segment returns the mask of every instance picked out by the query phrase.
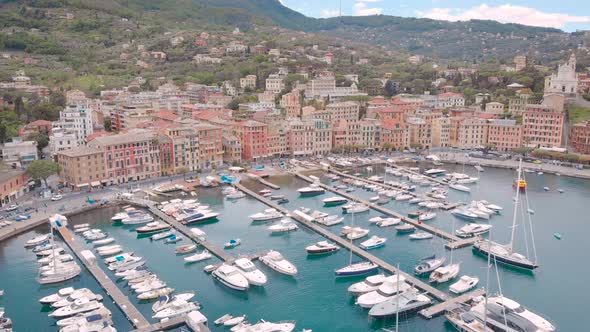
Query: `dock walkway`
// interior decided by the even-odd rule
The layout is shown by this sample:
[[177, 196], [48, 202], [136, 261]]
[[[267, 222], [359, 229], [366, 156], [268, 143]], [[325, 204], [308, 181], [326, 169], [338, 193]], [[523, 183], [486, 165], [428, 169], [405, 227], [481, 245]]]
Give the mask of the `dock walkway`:
[[79, 259], [86, 268], [93, 276], [100, 285], [118, 306], [127, 318], [134, 326], [136, 328], [145, 328], [150, 326], [149, 322], [146, 319], [122, 292], [100, 267], [93, 261], [87, 260], [80, 252], [86, 249], [77, 243], [68, 229], [64, 227], [61, 227], [57, 229], [64, 241]]
[[[180, 315], [182, 316], [175, 317], [163, 322], [156, 323], [145, 327], [134, 330], [131, 332], [149, 332], [164, 331], [174, 329], [183, 326], [187, 325], [186, 322], [186, 315]], [[207, 326], [203, 324], [199, 324], [197, 332], [210, 332], [210, 330]]]
[[296, 213], [290, 213], [290, 211], [276, 203], [261, 196], [240, 184], [235, 184], [236, 187], [251, 196], [271, 207], [283, 213], [288, 214], [295, 220], [312, 230], [337, 244], [350, 250], [356, 255], [372, 262], [380, 266], [383, 270], [393, 274], [398, 274], [402, 275], [407, 279], [409, 283], [413, 285], [419, 289], [428, 293], [432, 296], [441, 301], [446, 301], [449, 297], [449, 295], [423, 282], [411, 275], [399, 270], [394, 266], [375, 256], [363, 250], [351, 243], [316, 224], [308, 221], [302, 218], [298, 218]]
[[259, 177], [258, 176], [257, 181], [264, 185], [269, 187], [275, 190], [279, 190], [280, 188], [281, 187], [277, 185], [270, 182], [266, 180], [261, 177]]
[[457, 304], [467, 302], [478, 296], [483, 296], [486, 292], [482, 287], [471, 292], [467, 293], [461, 295], [427, 308], [420, 311], [419, 314], [425, 318], [430, 319], [444, 313], [448, 309]]
[[127, 200], [124, 202], [147, 208], [150, 212], [158, 217], [175, 229], [186, 236], [205, 248], [212, 254], [224, 261], [233, 261], [234, 257], [222, 249], [207, 241], [198, 237], [191, 231], [189, 227], [181, 223], [172, 217], [167, 215], [155, 207], [152, 203], [144, 202], [140, 202], [137, 200]]

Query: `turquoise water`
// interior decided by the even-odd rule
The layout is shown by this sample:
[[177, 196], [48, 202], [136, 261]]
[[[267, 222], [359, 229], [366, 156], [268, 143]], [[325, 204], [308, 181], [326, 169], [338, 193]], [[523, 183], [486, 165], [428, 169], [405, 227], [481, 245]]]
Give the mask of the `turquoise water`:
[[[151, 269], [178, 292], [189, 290], [197, 292], [195, 299], [203, 305], [202, 311], [211, 321], [226, 313], [247, 315], [252, 322], [261, 319], [273, 321], [297, 320], [297, 330], [308, 328], [318, 331], [366, 331], [394, 325], [394, 320], [368, 321], [367, 311], [354, 305], [354, 299], [346, 293], [346, 288], [358, 279], [334, 279], [333, 270], [348, 264], [348, 252], [343, 250], [326, 257], [307, 257], [304, 247], [323, 238], [304, 227], [286, 235], [270, 236], [265, 224], [251, 224], [247, 216], [267, 208], [263, 204], [249, 197], [236, 201], [225, 201], [219, 189], [203, 189], [198, 192], [200, 200], [221, 213], [220, 221], [198, 226], [207, 233], [210, 241], [220, 246], [231, 238], [242, 238], [242, 245], [230, 250], [235, 256], [275, 248], [298, 267], [300, 273], [293, 278], [276, 273], [260, 263], [255, 263], [270, 278], [266, 287], [254, 287], [246, 293], [229, 290], [213, 281], [203, 270], [204, 265], [218, 263], [216, 259], [185, 266], [181, 256], [174, 255], [174, 245], [151, 241], [147, 238], [138, 238], [130, 226], [112, 226], [108, 220], [118, 210], [111, 208], [97, 210], [72, 218], [71, 223], [89, 222], [105, 230], [129, 251], [146, 258]], [[590, 274], [585, 255], [589, 248], [584, 236], [589, 230], [587, 214], [590, 210], [585, 204], [590, 196], [590, 181], [547, 175], [527, 174], [529, 200], [536, 213], [533, 219], [537, 250], [541, 267], [533, 276], [499, 266], [499, 273], [503, 293], [551, 319], [561, 331], [580, 331], [590, 324], [590, 318], [582, 316], [587, 297], [583, 276]], [[33, 234], [26, 234], [3, 243], [0, 247], [0, 288], [6, 289], [6, 295], [0, 299], [0, 306], [7, 306], [7, 315], [13, 319], [17, 331], [46, 331], [52, 323], [36, 300], [65, 286], [41, 287], [34, 280], [37, 271], [33, 255], [21, 246]], [[479, 184], [473, 186], [472, 193], [449, 192], [450, 200], [468, 202], [472, 199], [484, 199], [504, 207], [504, 213], [492, 218], [494, 240], [508, 243], [512, 213], [512, 171], [487, 168]], [[418, 259], [434, 254], [449, 255], [440, 239], [412, 242], [405, 236], [398, 236], [393, 228], [381, 229], [368, 223], [368, 219], [380, 214], [373, 211], [355, 216], [355, 224], [370, 228], [372, 234], [387, 237], [388, 241], [384, 247], [371, 252], [410, 273]], [[283, 188], [274, 192], [284, 194], [291, 200], [286, 206], [290, 209], [302, 206], [340, 214], [341, 207], [324, 208], [321, 200], [332, 194], [306, 198], [297, 197], [296, 189], [307, 185], [304, 181], [291, 177], [277, 177], [269, 179]], [[453, 260], [461, 262], [461, 274], [477, 275], [485, 285], [486, 259], [473, 255], [469, 247], [454, 251]], [[414, 315], [404, 317], [399, 326], [402, 331], [452, 331], [441, 317], [428, 321]], [[436, 219], [427, 222], [449, 232], [465, 223], [440, 210]], [[76, 281], [66, 284], [76, 287], [89, 287], [98, 292], [99, 287], [89, 274], [85, 272]], [[114, 314], [114, 319], [120, 330], [130, 330], [130, 325], [112, 303], [105, 301]], [[390, 202], [386, 207], [404, 214], [418, 207], [402, 202]], [[133, 300], [143, 314], [151, 320], [151, 304]], [[565, 189], [565, 194], [542, 191], [544, 186]], [[354, 194], [366, 198], [376, 195], [358, 188]], [[498, 284], [495, 277], [490, 281], [491, 290], [498, 290]], [[524, 244], [520, 233], [517, 247], [524, 253]], [[552, 236], [555, 232], [563, 234], [561, 242]], [[341, 225], [331, 227], [334, 232], [339, 232]], [[257, 184], [252, 184], [254, 190], [263, 189]], [[123, 292], [131, 294], [121, 282]], [[475, 174], [475, 169], [469, 168], [465, 171]], [[438, 288], [448, 290], [448, 283]], [[350, 223], [350, 216], [346, 216], [345, 223]]]

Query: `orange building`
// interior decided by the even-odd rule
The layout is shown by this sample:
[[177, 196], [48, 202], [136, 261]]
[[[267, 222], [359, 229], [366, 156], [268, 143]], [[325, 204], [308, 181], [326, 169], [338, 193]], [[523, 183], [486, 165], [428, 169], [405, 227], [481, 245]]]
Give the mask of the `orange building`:
[[242, 148], [242, 158], [245, 160], [255, 160], [267, 157], [268, 155], [268, 141], [267, 143], [268, 128], [267, 124], [252, 120], [246, 120], [238, 124], [235, 129], [236, 131], [236, 135], [240, 140]]
[[24, 170], [11, 170], [4, 170], [0, 171], [0, 206], [3, 206], [15, 200], [23, 195], [28, 191], [28, 177]]

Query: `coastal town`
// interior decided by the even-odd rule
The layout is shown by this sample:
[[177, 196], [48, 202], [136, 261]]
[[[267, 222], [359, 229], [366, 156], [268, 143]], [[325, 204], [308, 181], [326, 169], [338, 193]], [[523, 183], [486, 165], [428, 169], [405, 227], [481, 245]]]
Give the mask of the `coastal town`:
[[[589, 227], [580, 222], [590, 190], [590, 32], [582, 30], [570, 33], [551, 28], [472, 21], [465, 23], [402, 18], [405, 27], [395, 31], [396, 17], [369, 13], [369, 21], [354, 21], [363, 15], [309, 18], [276, 1], [212, 4], [207, 1], [165, 7], [158, 1], [124, 3], [108, 0], [103, 5], [52, 1], [0, 4], [0, 116], [0, 331], [222, 331], [249, 332], [332, 331], [535, 332], [584, 331], [590, 323], [578, 315], [585, 302], [579, 296], [584, 278], [565, 279], [563, 265], [584, 259], [584, 237]], [[449, 39], [463, 37], [465, 50], [451, 50]], [[407, 39], [392, 42], [383, 31], [407, 33]], [[472, 38], [486, 40], [474, 51]], [[361, 10], [370, 5], [360, 0], [353, 7]]]

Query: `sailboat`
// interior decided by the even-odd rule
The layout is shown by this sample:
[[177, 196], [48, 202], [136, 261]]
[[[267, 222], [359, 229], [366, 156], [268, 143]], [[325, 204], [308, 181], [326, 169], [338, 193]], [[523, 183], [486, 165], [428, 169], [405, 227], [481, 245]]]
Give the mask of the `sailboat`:
[[[335, 275], [338, 277], [357, 276], [361, 275], [368, 274], [377, 270], [378, 269], [378, 265], [372, 262], [368, 261], [363, 261], [352, 263], [352, 250], [348, 250], [350, 251], [349, 261], [349, 265], [339, 269], [335, 270]], [[351, 229], [354, 225], [354, 217], [356, 213], [352, 212], [352, 216]], [[352, 236], [350, 240], [352, 246]]]
[[[450, 249], [451, 253], [450, 254], [450, 264], [436, 268], [429, 276], [429, 281], [432, 283], [443, 283], [448, 281], [454, 278], [459, 274], [460, 268], [460, 263], [453, 263], [453, 249]], [[453, 218], [452, 228], [454, 232], [454, 220]]]
[[[481, 254], [485, 256], [491, 255], [498, 262], [515, 267], [531, 271], [539, 267], [536, 261], [536, 255], [533, 237], [533, 252], [535, 257], [535, 261], [532, 261], [524, 255], [516, 252], [513, 250], [513, 246], [515, 237], [518, 207], [521, 190], [516, 190], [516, 195], [515, 200], [510, 242], [504, 245], [490, 240], [480, 239], [473, 245], [473, 251]], [[519, 163], [519, 167], [517, 173], [518, 178], [517, 183], [524, 179], [521, 178], [522, 172], [522, 158]], [[532, 235], [531, 215], [529, 212], [528, 217]]]
[[40, 271], [40, 276], [36, 280], [41, 284], [51, 284], [63, 282], [71, 279], [77, 276], [81, 273], [81, 269], [75, 261], [64, 263], [56, 259], [58, 255], [55, 251], [56, 249], [54, 241], [54, 228], [59, 228], [67, 226], [67, 217], [57, 214], [49, 218], [50, 228], [50, 243], [53, 251], [52, 256], [53, 258], [52, 271]]

